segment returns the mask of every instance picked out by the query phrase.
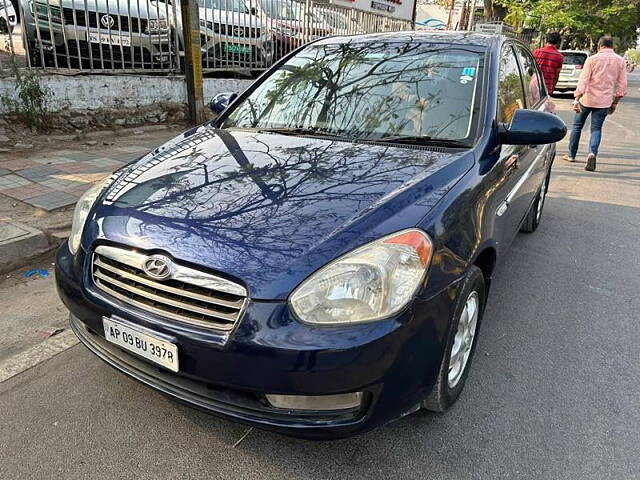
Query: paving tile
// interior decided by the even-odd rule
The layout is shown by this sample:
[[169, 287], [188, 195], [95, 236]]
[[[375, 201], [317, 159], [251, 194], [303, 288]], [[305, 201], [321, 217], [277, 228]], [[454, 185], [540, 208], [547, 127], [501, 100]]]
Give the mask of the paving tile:
[[115, 154], [109, 156], [111, 159], [120, 161], [124, 163], [128, 163], [135, 160], [139, 157], [142, 152], [140, 152], [137, 155], [133, 153]]
[[72, 181], [78, 183], [94, 183], [103, 179], [109, 172], [102, 169], [98, 172], [93, 172], [70, 174], [56, 176], [56, 179], [67, 181]]
[[120, 161], [109, 158], [97, 158], [99, 159], [90, 160], [85, 163], [90, 164], [100, 167], [118, 167], [122, 165], [122, 162]]
[[104, 156], [96, 153], [85, 151], [68, 151], [63, 154], [59, 156], [75, 161], [85, 161], [95, 159]]
[[66, 192], [58, 191], [26, 199], [25, 202], [33, 206], [50, 211], [76, 203], [80, 195], [71, 194]]
[[4, 168], [0, 168], [0, 176], [8, 175], [8, 174], [12, 173], [12, 171], [8, 169]]
[[40, 185], [43, 185], [55, 190], [59, 191], [63, 191], [65, 189], [75, 186], [81, 185], [81, 183], [75, 181], [57, 178], [52, 179], [39, 182]]
[[67, 158], [61, 157], [45, 157], [41, 158], [32, 158], [31, 160], [36, 163], [42, 165], [54, 165], [72, 162], [73, 160]]
[[40, 165], [16, 171], [15, 173], [23, 177], [35, 182], [48, 179], [52, 175], [53, 175], [62, 171], [54, 166], [44, 165]]
[[15, 174], [7, 174], [9, 175], [0, 176], [0, 191], [27, 185], [34, 183]]
[[56, 168], [63, 172], [76, 173], [74, 172], [80, 171], [87, 167], [83, 163], [74, 161], [71, 161], [63, 163], [59, 164], [56, 164]]
[[85, 193], [92, 185], [93, 184], [87, 183], [83, 184], [71, 186], [70, 186], [62, 188], [61, 191], [69, 193], [75, 195], [81, 195]]
[[68, 154], [75, 154], [82, 151], [78, 150], [66, 149], [64, 150], [56, 150], [55, 152], [51, 152], [51, 155], [57, 157], [63, 157], [67, 155]]
[[55, 191], [48, 187], [44, 186], [40, 184], [32, 184], [30, 185], [26, 185], [2, 191], [2, 194], [6, 195], [19, 200], [23, 200], [50, 193]]
[[38, 165], [38, 164], [28, 159], [15, 159], [11, 160], [5, 161], [0, 160], [0, 168], [8, 169], [13, 171], [27, 168]]
[[135, 153], [144, 153], [150, 150], [150, 147], [149, 147], [142, 145], [129, 145], [127, 146], [123, 146], [115, 148], [114, 151], [118, 152]]

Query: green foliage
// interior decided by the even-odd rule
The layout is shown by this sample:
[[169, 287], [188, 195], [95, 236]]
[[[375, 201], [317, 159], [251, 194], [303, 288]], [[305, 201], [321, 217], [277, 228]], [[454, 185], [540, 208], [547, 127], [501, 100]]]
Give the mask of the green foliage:
[[38, 74], [33, 71], [28, 70], [21, 72], [16, 68], [14, 72], [15, 78], [15, 86], [16, 96], [0, 95], [0, 100], [8, 111], [18, 114], [29, 127], [39, 129], [45, 126], [47, 115], [47, 105], [52, 93], [50, 89], [41, 85], [40, 78]]
[[493, 3], [504, 7], [507, 13], [502, 20], [516, 28], [526, 27], [538, 29], [543, 32], [554, 30], [560, 31], [566, 40], [565, 45], [577, 48], [583, 48], [594, 49], [598, 38], [604, 35], [613, 35], [619, 49], [625, 49], [635, 44], [637, 34], [636, 30], [640, 25], [640, 0], [493, 0]]
[[630, 49], [625, 53], [625, 57], [629, 59], [631, 61], [637, 64], [640, 64], [640, 49]]

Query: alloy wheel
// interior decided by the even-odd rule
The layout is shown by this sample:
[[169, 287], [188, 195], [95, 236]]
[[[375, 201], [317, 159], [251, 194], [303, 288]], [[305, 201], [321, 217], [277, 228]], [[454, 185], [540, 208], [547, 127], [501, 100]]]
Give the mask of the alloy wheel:
[[465, 370], [472, 348], [475, 336], [480, 306], [478, 292], [472, 291], [467, 298], [459, 320], [449, 360], [448, 381], [449, 388], [454, 388], [460, 380]]

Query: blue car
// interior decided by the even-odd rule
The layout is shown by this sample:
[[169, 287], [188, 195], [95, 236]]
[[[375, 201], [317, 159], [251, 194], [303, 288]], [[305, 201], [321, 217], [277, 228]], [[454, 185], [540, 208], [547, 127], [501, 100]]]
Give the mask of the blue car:
[[129, 164], [86, 193], [76, 207], [71, 237], [57, 253], [56, 276], [59, 294], [70, 311], [71, 326], [85, 347], [116, 369], [166, 395], [191, 406], [253, 426], [309, 439], [333, 439], [361, 433], [417, 410], [445, 411], [458, 399], [467, 378], [495, 266], [519, 231], [534, 232], [540, 222], [556, 145], [567, 131], [562, 119], [548, 112], [550, 105], [540, 73], [528, 49], [514, 38], [476, 34], [408, 32], [322, 39], [289, 54], [240, 95], [220, 95], [212, 107], [222, 112], [214, 121], [188, 131]]

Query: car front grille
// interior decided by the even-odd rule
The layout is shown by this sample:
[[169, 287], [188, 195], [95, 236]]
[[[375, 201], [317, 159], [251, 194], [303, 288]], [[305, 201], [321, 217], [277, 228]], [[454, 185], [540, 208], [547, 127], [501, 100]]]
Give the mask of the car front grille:
[[[108, 32], [110, 31], [115, 32], [120, 31], [127, 32], [131, 31], [135, 33], [145, 32], [147, 28], [147, 19], [132, 17], [126, 15], [108, 14], [97, 12], [77, 10], [70, 8], [63, 8], [63, 16], [65, 25], [75, 25], [79, 27], [85, 27], [100, 28], [101, 31]], [[113, 20], [113, 24], [110, 28], [99, 22], [104, 15], [110, 16]], [[60, 23], [60, 13], [56, 15], [52, 14], [52, 21], [56, 23]]]
[[257, 27], [239, 26], [230, 25], [208, 21], [203, 20], [205, 19], [200, 19], [200, 26], [204, 27], [206, 24], [206, 28], [215, 32], [213, 33], [229, 36], [251, 38], [258, 38], [261, 34], [261, 29]]
[[232, 329], [242, 314], [247, 300], [247, 291], [243, 286], [220, 277], [178, 264], [163, 256], [169, 264], [170, 276], [162, 280], [154, 278], [145, 272], [145, 265], [152, 257], [144, 253], [123, 248], [101, 245], [96, 248], [92, 260], [92, 275], [94, 283], [100, 290], [121, 301], [146, 311], [180, 322], [213, 329], [226, 330]]

